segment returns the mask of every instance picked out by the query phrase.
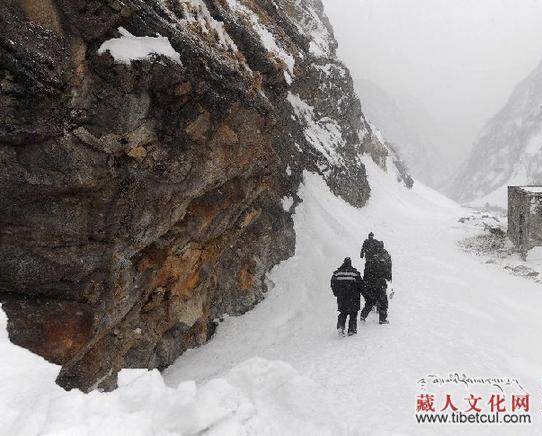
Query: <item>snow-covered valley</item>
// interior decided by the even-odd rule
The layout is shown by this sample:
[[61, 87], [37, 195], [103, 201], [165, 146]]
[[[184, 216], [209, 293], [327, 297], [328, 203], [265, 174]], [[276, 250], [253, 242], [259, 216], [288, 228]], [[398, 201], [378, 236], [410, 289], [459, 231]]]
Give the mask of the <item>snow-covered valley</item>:
[[[294, 219], [297, 238], [295, 256], [275, 267], [268, 277], [272, 284], [265, 300], [242, 317], [225, 317], [212, 340], [203, 347], [189, 351], [161, 375], [156, 371], [122, 370], [118, 389], [111, 393], [65, 391], [53, 383], [59, 368], [8, 342], [3, 311], [0, 338], [0, 365], [3, 381], [0, 390], [0, 433], [7, 435], [249, 435], [311, 435], [470, 434], [505, 435], [540, 434], [540, 365], [542, 353], [537, 333], [541, 327], [542, 291], [536, 282], [511, 275], [501, 267], [459, 249], [457, 242], [480, 231], [476, 227], [457, 222], [466, 210], [418, 183], [409, 191], [366, 158], [365, 162], [373, 191], [367, 207], [358, 210], [332, 195], [321, 178], [307, 172], [299, 194], [304, 201], [297, 206]], [[531, 396], [532, 424], [485, 425], [419, 424], [415, 421], [416, 399], [421, 389], [417, 381], [431, 373], [444, 377], [455, 372], [473, 377], [516, 377]], [[390, 302], [390, 325], [380, 326], [374, 313], [353, 338], [338, 338], [335, 331], [336, 304], [329, 288], [330, 275], [347, 255], [353, 258], [355, 266], [362, 271], [359, 248], [369, 230], [385, 242], [394, 262], [394, 297]]]

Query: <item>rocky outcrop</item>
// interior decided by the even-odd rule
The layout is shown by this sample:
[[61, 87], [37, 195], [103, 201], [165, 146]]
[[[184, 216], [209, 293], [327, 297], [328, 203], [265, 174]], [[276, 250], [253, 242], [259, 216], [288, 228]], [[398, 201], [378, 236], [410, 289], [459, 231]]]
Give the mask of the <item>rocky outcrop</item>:
[[414, 185], [414, 180], [410, 174], [408, 169], [405, 163], [399, 155], [399, 153], [393, 145], [385, 140], [382, 134], [372, 123], [368, 122], [369, 126], [369, 132], [365, 139], [365, 151], [380, 168], [391, 175], [394, 174], [398, 183], [403, 184], [406, 188], [411, 189]]
[[[164, 368], [187, 349], [207, 342], [215, 328], [215, 320], [225, 314], [240, 315], [258, 303], [266, 293], [265, 274], [276, 264], [294, 254], [295, 240], [291, 215], [298, 200], [296, 194], [304, 169], [321, 173], [335, 193], [356, 206], [364, 206], [370, 191], [360, 156], [372, 136], [353, 91], [351, 76], [335, 55], [336, 44], [319, 0], [284, 0], [280, 6], [264, 0], [102, 0], [90, 2], [67, 0], [10, 0], [0, 4], [0, 223], [0, 297], [7, 315], [10, 340], [62, 366], [57, 382], [65, 388], [114, 388], [118, 370], [123, 367]], [[282, 198], [291, 197], [294, 206], [284, 211]]]

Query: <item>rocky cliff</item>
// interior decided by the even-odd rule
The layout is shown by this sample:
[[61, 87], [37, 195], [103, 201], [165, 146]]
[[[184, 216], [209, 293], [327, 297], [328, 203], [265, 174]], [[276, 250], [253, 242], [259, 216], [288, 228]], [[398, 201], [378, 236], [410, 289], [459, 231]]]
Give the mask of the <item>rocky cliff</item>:
[[336, 44], [319, 0], [95, 0], [4, 0], [0, 5], [0, 299], [9, 318], [8, 331], [12, 341], [62, 366], [57, 382], [65, 388], [113, 389], [120, 367], [163, 368], [189, 348], [203, 344], [212, 336], [217, 320], [225, 314], [239, 315], [253, 307], [266, 293], [265, 274], [280, 261], [292, 255], [296, 244], [291, 215], [299, 199], [295, 196], [304, 170], [321, 173], [335, 193], [360, 208], [371, 193], [360, 156], [367, 149], [383, 166], [388, 152], [371, 132], [355, 96], [349, 72], [335, 57]]
[[461, 202], [473, 202], [477, 205], [487, 205], [507, 208], [507, 185], [514, 185], [542, 184], [542, 63], [516, 87], [505, 106], [486, 125], [478, 136], [471, 154], [461, 167], [458, 173], [446, 187], [447, 192]]

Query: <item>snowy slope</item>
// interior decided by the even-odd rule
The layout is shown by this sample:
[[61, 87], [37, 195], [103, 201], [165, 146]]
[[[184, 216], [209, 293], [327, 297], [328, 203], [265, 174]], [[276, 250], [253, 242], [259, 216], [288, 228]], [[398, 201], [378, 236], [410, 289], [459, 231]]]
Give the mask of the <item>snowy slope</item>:
[[[301, 196], [304, 200], [296, 214], [297, 250], [294, 258], [278, 266], [269, 278], [276, 285], [266, 300], [250, 313], [239, 319], [229, 319], [219, 328], [216, 338], [204, 349], [191, 351], [166, 372], [166, 381], [174, 386], [186, 378], [203, 380], [221, 373], [253, 355], [283, 360], [324, 387], [344, 416], [350, 434], [420, 434], [420, 427], [413, 421], [418, 379], [429, 373], [445, 375], [453, 370], [479, 376], [512, 375], [519, 377], [536, 393], [542, 352], [534, 335], [523, 335], [524, 328], [540, 331], [541, 321], [537, 309], [542, 303], [540, 288], [533, 283], [510, 276], [493, 265], [487, 265], [458, 251], [455, 242], [465, 236], [465, 228], [456, 222], [462, 211], [458, 206], [419, 183], [409, 193], [367, 161], [369, 176], [375, 191], [367, 209], [356, 210], [330, 195], [322, 182], [316, 177], [308, 177]], [[371, 229], [384, 240], [394, 259], [394, 286], [397, 292], [390, 309], [391, 326], [379, 326], [375, 315], [365, 326], [360, 326], [358, 337], [340, 340], [335, 337], [335, 305], [329, 289], [329, 276], [346, 255], [356, 259], [362, 240]], [[452, 427], [439, 429], [435, 434], [455, 434]], [[504, 434], [489, 428], [474, 434]], [[529, 430], [521, 434], [540, 434]]]
[[478, 136], [472, 153], [446, 190], [461, 202], [471, 202], [476, 205], [490, 204], [495, 206], [506, 207], [507, 201], [506, 186], [511, 185], [542, 184], [542, 62], [534, 71], [517, 86], [504, 108], [490, 120]]
[[[297, 239], [295, 256], [275, 267], [269, 276], [270, 294], [254, 310], [238, 318], [226, 317], [210, 344], [187, 353], [161, 377], [157, 372], [122, 371], [120, 389], [110, 394], [65, 392], [53, 383], [57, 368], [8, 342], [3, 329], [0, 338], [0, 367], [4, 380], [0, 393], [0, 428], [7, 435], [244, 435], [324, 435], [459, 434], [455, 426], [422, 427], [414, 421], [417, 380], [429, 373], [444, 375], [456, 371], [475, 376], [517, 376], [534, 396], [532, 426], [511, 427], [472, 426], [461, 429], [461, 434], [541, 434], [539, 381], [542, 356], [538, 335], [542, 324], [539, 314], [542, 298], [539, 284], [510, 275], [496, 265], [485, 264], [457, 248], [456, 243], [470, 232], [456, 221], [464, 212], [459, 206], [418, 183], [409, 191], [366, 158], [365, 162], [374, 192], [366, 208], [356, 209], [331, 194], [321, 177], [307, 173], [299, 195], [304, 201], [296, 207], [295, 224]], [[362, 265], [357, 256], [362, 240], [370, 230], [383, 239], [394, 260], [394, 286], [396, 294], [390, 305], [390, 326], [379, 326], [375, 315], [371, 315], [366, 325], [360, 326], [358, 337], [338, 339], [335, 332], [335, 303], [329, 289], [329, 276], [345, 256], [350, 256], [361, 270]]]

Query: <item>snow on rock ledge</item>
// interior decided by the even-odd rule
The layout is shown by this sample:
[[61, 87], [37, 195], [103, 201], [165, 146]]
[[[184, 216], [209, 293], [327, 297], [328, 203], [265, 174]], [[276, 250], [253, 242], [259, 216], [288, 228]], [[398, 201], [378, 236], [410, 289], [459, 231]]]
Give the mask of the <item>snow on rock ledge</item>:
[[340, 163], [340, 156], [336, 149], [344, 146], [344, 142], [342, 138], [340, 126], [334, 119], [326, 117], [316, 120], [313, 107], [309, 105], [298, 96], [291, 93], [288, 93], [288, 100], [294, 110], [296, 116], [300, 123], [305, 126], [304, 133], [305, 137], [313, 147], [325, 156], [329, 162], [336, 165]]
[[158, 36], [156, 37], [136, 37], [124, 28], [119, 27], [120, 38], [115, 38], [105, 41], [98, 50], [98, 55], [107, 51], [112, 55], [116, 62], [129, 64], [133, 60], [141, 60], [146, 58], [153, 54], [163, 55], [180, 64], [181, 64], [180, 55], [172, 47], [167, 37]]

